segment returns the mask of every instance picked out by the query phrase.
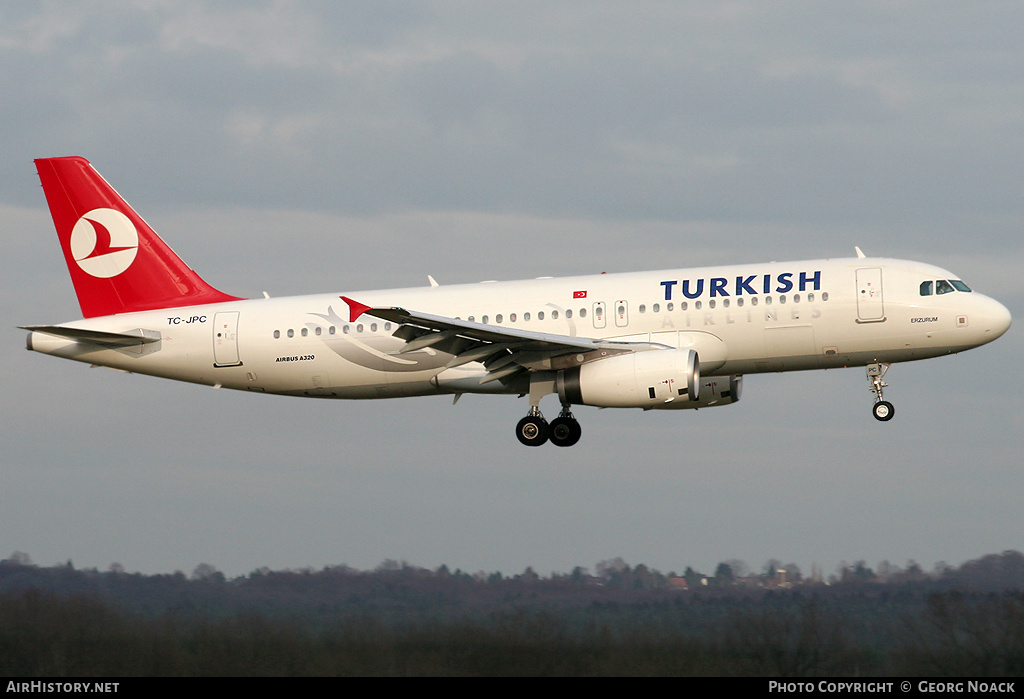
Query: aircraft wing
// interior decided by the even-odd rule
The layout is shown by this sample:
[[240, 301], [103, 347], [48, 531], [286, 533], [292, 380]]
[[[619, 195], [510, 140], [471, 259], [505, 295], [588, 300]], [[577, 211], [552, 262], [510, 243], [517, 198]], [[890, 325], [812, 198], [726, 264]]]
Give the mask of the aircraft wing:
[[349, 305], [351, 322], [365, 314], [400, 325], [394, 335], [407, 341], [400, 354], [430, 347], [455, 355], [447, 366], [451, 368], [476, 361], [483, 363], [488, 371], [481, 384], [511, 376], [526, 370], [555, 370], [618, 354], [668, 348], [662, 344], [641, 342], [621, 342], [539, 332], [493, 325], [413, 311], [398, 307], [370, 307], [342, 296]]

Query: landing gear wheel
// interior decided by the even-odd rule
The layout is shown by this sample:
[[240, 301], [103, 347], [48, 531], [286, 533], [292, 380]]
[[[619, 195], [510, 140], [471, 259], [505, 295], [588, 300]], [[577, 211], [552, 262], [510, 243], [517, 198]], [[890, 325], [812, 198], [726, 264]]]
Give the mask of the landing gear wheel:
[[537, 447], [543, 444], [549, 439], [549, 426], [546, 420], [542, 417], [532, 415], [528, 415], [519, 421], [516, 427], [516, 436], [521, 443], [527, 446]]
[[892, 419], [895, 411], [893, 406], [890, 402], [883, 400], [883, 390], [888, 384], [882, 380], [890, 365], [887, 363], [876, 363], [867, 365], [866, 369], [867, 377], [869, 384], [869, 390], [875, 395], [875, 402], [872, 409], [873, 414], [876, 420], [881, 421], [888, 421]]
[[887, 421], [892, 419], [894, 415], [894, 406], [890, 402], [882, 400], [875, 403], [872, 410], [874, 417], [880, 421]]
[[550, 440], [555, 446], [564, 447], [568, 447], [577, 443], [580, 439], [582, 430], [577, 420], [571, 417], [558, 417], [550, 423], [549, 430], [549, 436]]

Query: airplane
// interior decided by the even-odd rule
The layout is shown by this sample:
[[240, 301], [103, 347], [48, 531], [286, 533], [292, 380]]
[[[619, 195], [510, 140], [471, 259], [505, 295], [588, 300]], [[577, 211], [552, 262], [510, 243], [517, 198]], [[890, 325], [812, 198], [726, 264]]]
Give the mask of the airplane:
[[[123, 371], [251, 392], [326, 398], [368, 399], [434, 395], [497, 394], [528, 396], [529, 410], [514, 429], [519, 442], [528, 446], [577, 444], [582, 432], [572, 408], [700, 409], [737, 403], [745, 374], [865, 366], [875, 419], [886, 422], [894, 417], [894, 406], [882, 397], [890, 364], [957, 353], [991, 342], [1007, 332], [1012, 316], [1001, 303], [972, 290], [953, 273], [921, 262], [868, 257], [855, 247], [856, 257], [451, 285], [430, 284], [415, 288], [245, 299], [217, 291], [186, 265], [83, 157], [38, 158], [35, 163], [84, 318], [56, 325], [25, 326], [29, 350]], [[548, 423], [539, 407], [542, 397], [554, 394], [562, 404], [559, 416]]]

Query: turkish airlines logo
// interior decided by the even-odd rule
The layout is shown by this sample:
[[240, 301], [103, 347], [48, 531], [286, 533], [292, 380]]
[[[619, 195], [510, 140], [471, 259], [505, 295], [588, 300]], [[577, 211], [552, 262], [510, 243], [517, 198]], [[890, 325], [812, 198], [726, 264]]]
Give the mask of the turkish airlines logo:
[[137, 254], [139, 242], [137, 229], [129, 218], [119, 211], [108, 208], [97, 208], [83, 215], [76, 223], [71, 232], [70, 247], [72, 256], [83, 271], [92, 276], [102, 278], [111, 278], [124, 272], [133, 262]]

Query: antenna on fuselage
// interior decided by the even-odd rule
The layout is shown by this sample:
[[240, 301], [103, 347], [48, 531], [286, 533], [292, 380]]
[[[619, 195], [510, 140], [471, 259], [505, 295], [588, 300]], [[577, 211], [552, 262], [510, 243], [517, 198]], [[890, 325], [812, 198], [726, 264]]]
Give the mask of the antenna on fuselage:
[[855, 250], [856, 254], [859, 259], [863, 259], [867, 257], [866, 256], [859, 247], [860, 246], [855, 246]]

